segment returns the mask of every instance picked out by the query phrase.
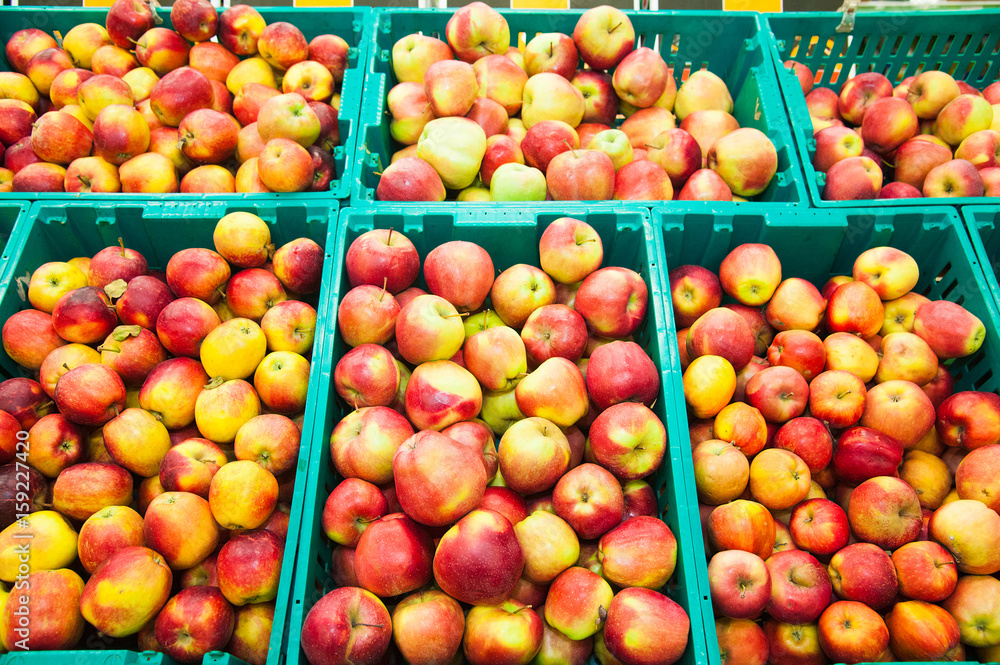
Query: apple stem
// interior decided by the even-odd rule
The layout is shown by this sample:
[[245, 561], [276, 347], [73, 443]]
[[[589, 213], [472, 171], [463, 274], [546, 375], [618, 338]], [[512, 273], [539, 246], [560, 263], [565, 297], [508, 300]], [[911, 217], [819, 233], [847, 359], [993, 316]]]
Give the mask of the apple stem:
[[108, 348], [102, 345], [97, 347], [97, 351], [102, 353], [106, 351], [109, 352], [116, 353], [120, 353], [120, 349], [116, 349]]
[[531, 609], [532, 609], [532, 605], [525, 605], [525, 606], [514, 611], [512, 614], [516, 614], [524, 610]]
[[124, 244], [123, 239], [124, 238], [120, 237], [118, 239], [120, 247], [121, 247], [121, 254], [122, 258], [126, 258], [126, 253]]
[[387, 246], [391, 246], [391, 240], [393, 232], [393, 227], [390, 227], [388, 233], [386, 242]]
[[68, 364], [64, 362], [62, 366], [66, 369], [67, 373], [69, 371], [71, 371], [71, 369], [68, 365]]
[[614, 32], [617, 28], [621, 26], [621, 22], [620, 22], [614, 26], [608, 31], [609, 33]]
[[553, 55], [553, 45], [550, 41], [549, 50], [549, 56], [552, 57]]
[[528, 376], [528, 373], [524, 372], [520, 372], [522, 373], [517, 374], [514, 378], [520, 379], [525, 377]]
[[607, 618], [607, 609], [603, 606], [599, 606], [598, 611], [599, 620], [603, 623]]
[[589, 238], [576, 242], [577, 246], [581, 245], [585, 243], [593, 242], [597, 241], [593, 238]]
[[383, 628], [385, 624], [376, 624], [356, 623], [352, 622], [352, 628], [357, 627], [366, 627]]
[[571, 146], [570, 145], [566, 139], [563, 139], [563, 142], [569, 149], [573, 154], [574, 158], [577, 158], [576, 150]]
[[447, 315], [441, 318], [450, 318], [461, 317], [465, 317], [469, 316], [469, 312], [461, 312], [463, 313], [459, 313], [452, 315]]
[[382, 292], [381, 293], [379, 297], [379, 302], [383, 302], [382, 301], [386, 293], [387, 287], [387, 277], [384, 277], [383, 286]]

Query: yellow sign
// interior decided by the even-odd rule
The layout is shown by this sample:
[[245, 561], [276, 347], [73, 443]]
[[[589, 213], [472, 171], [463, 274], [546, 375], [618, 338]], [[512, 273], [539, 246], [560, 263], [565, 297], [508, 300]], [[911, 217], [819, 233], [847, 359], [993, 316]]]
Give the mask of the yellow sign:
[[747, 11], [770, 12], [782, 12], [782, 0], [724, 0], [723, 5], [724, 10], [729, 11]]
[[352, 0], [294, 0], [295, 7], [348, 7], [352, 6]]
[[113, 4], [114, 0], [83, 0], [83, 7], [109, 7]]
[[513, 9], [569, 9], [569, 4], [568, 0], [512, 0], [511, 4]]

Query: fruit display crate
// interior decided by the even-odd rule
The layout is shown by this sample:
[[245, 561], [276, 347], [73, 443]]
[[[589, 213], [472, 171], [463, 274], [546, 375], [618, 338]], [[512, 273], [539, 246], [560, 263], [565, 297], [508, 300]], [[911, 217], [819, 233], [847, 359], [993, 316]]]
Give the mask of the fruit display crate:
[[[290, 22], [300, 29], [308, 41], [319, 34], [334, 34], [344, 39], [350, 46], [344, 76], [338, 120], [341, 142], [333, 151], [336, 178], [331, 180], [329, 192], [249, 194], [88, 194], [23, 192], [0, 194], [0, 199], [11, 198], [34, 200], [65, 200], [69, 198], [99, 201], [133, 196], [144, 200], [211, 199], [227, 200], [284, 201], [302, 199], [335, 199], [344, 201], [350, 197], [354, 176], [354, 156], [358, 133], [363, 86], [372, 26], [372, 10], [366, 7], [330, 8], [302, 8], [256, 7], [268, 24], [280, 21]], [[32, 28], [63, 35], [76, 25], [89, 22], [105, 24], [108, 9], [56, 7], [0, 7], [0, 40], [5, 44], [16, 31]], [[169, 7], [156, 9], [163, 22], [158, 27], [171, 27]], [[11, 71], [5, 58], [0, 58], [0, 71]]]
[[[163, 269], [172, 254], [187, 247], [213, 247], [213, 231], [217, 221], [226, 214], [239, 211], [255, 213], [270, 226], [273, 240], [279, 245], [298, 237], [309, 237], [323, 246], [329, 230], [336, 228], [339, 205], [337, 201], [285, 203], [281, 205], [208, 201], [177, 206], [128, 202], [43, 202], [35, 202], [15, 230], [6, 252], [8, 260], [0, 280], [0, 321], [27, 307], [23, 278], [45, 262], [92, 255], [123, 240], [126, 246], [144, 254], [151, 270]], [[313, 416], [324, 392], [318, 346], [314, 346], [306, 409], [286, 542], [267, 663], [273, 665], [282, 662], [287, 635], [288, 601], [291, 593], [296, 552], [307, 483]], [[86, 632], [78, 650], [47, 652], [17, 652], [0, 656], [1, 665], [86, 665], [146, 663], [161, 665], [176, 665], [174, 660], [161, 653], [108, 649], [113, 645], [92, 630]], [[329, 288], [323, 285], [316, 304], [318, 328], [334, 326], [335, 310], [330, 309]], [[14, 362], [4, 353], [0, 353], [0, 379], [30, 374]], [[204, 657], [204, 664], [239, 665], [244, 662], [226, 653], [212, 652]], [[324, 261], [329, 265], [331, 257], [328, 251]]]
[[[931, 299], [946, 299], [960, 304], [983, 322], [987, 337], [980, 351], [969, 357], [952, 360], [947, 364], [955, 379], [955, 390], [1000, 390], [1000, 315], [957, 211], [953, 208], [812, 210], [772, 208], [760, 214], [734, 214], [721, 210], [709, 215], [697, 210], [660, 207], [652, 211], [653, 225], [661, 230], [666, 253], [663, 272], [687, 264], [701, 265], [717, 273], [724, 256], [742, 243], [763, 243], [772, 247], [781, 261], [783, 278], [801, 277], [821, 287], [831, 275], [850, 274], [857, 255], [874, 246], [893, 246], [910, 254], [920, 267], [920, 279], [913, 290]], [[704, 603], [706, 631], [713, 636], [714, 615], [710, 603]], [[710, 662], [714, 665], [721, 663], [717, 643], [710, 639]], [[693, 479], [693, 467], [683, 469], [685, 476]], [[672, 390], [683, 395], [682, 383], [676, 383]]]
[[[388, 209], [349, 208], [342, 211], [336, 235], [334, 259], [328, 262], [324, 278], [332, 311], [350, 287], [344, 263], [346, 251], [355, 238], [372, 228], [393, 228], [405, 234], [415, 245], [422, 259], [434, 247], [452, 240], [473, 241], [488, 251], [499, 270], [520, 262], [538, 264], [538, 239], [548, 224], [565, 215], [586, 221], [598, 231], [604, 245], [604, 265], [628, 266], [641, 274], [649, 290], [651, 307], [635, 341], [644, 347], [660, 370], [661, 392], [652, 409], [667, 428], [669, 448], [663, 464], [649, 481], [657, 495], [661, 515], [677, 538], [679, 551], [676, 571], [664, 591], [687, 611], [692, 620], [689, 641], [680, 663], [687, 665], [708, 663], [709, 638], [699, 617], [710, 612], [707, 593], [707, 570], [702, 539], [692, 520], [697, 516], [693, 485], [688, 485], [682, 470], [691, 466], [689, 441], [681, 412], [683, 396], [669, 387], [680, 382], [678, 353], [667, 332], [672, 326], [664, 297], [661, 240], [649, 224], [647, 210], [598, 210], [576, 206], [564, 206], [558, 212], [524, 207], [516, 211], [478, 211], [438, 205], [418, 213], [403, 207]], [[307, 664], [299, 639], [304, 619], [317, 600], [337, 586], [332, 577], [332, 543], [323, 533], [319, 524], [327, 497], [340, 479], [332, 465], [328, 443], [335, 424], [352, 409], [336, 395], [333, 385], [333, 371], [337, 361], [348, 349], [334, 325], [320, 331], [317, 355], [324, 360], [320, 378], [323, 399], [316, 405], [309, 464], [309, 476], [291, 605], [287, 648], [289, 664]]]
[[[626, 12], [635, 28], [638, 44], [656, 49], [670, 68], [679, 86], [691, 72], [706, 68], [721, 77], [731, 92], [734, 103], [733, 114], [742, 127], [753, 127], [765, 133], [775, 145], [778, 157], [777, 173], [767, 189], [753, 200], [761, 202], [796, 204], [808, 202], [790, 128], [776, 81], [768, 43], [762, 39], [760, 16], [753, 12], [691, 11], [659, 11], [655, 12]], [[375, 13], [357, 153], [358, 164], [352, 205], [373, 204], [380, 173], [387, 167], [396, 148], [390, 134], [387, 95], [396, 82], [391, 63], [391, 51], [396, 41], [410, 34], [421, 33], [445, 39], [445, 27], [454, 10], [381, 10]], [[538, 33], [559, 32], [571, 35], [583, 10], [543, 12], [527, 10], [500, 10], [510, 27], [512, 45], [524, 45]], [[588, 205], [622, 205], [621, 201], [592, 202]], [[493, 204], [503, 207], [521, 207], [523, 203]], [[636, 202], [647, 208], [660, 202]]]
[[[793, 59], [809, 67], [816, 76], [815, 86], [838, 90], [854, 74], [873, 72], [884, 74], [894, 86], [905, 78], [927, 70], [940, 70], [981, 89], [1000, 78], [1000, 61], [995, 57], [1000, 43], [1000, 10], [979, 8], [974, 14], [961, 11], [905, 12], [860, 12], [855, 15], [853, 29], [848, 32], [837, 32], [844, 15], [834, 12], [797, 12], [761, 15], [781, 89], [812, 204], [819, 207], [857, 207], [858, 201], [824, 201], [821, 196], [826, 178], [812, 166], [816, 147], [810, 116], [796, 75], [782, 66], [783, 61]], [[879, 199], [864, 201], [865, 206], [907, 207], [911, 206], [984, 204], [990, 199], [978, 197], [955, 198]]]
[[977, 258], [985, 280], [994, 298], [994, 302], [1000, 307], [1000, 287], [997, 276], [1000, 266], [1000, 231], [997, 227], [1000, 222], [1000, 206], [967, 206], [960, 209], [963, 217]]

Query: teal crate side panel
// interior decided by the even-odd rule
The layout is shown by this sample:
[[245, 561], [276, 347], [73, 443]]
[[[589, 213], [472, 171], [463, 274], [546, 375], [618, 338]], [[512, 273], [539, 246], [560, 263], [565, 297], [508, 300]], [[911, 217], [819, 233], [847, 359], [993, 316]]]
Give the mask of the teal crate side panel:
[[[13, 198], [36, 200], [55, 200], [78, 199], [96, 201], [116, 200], [130, 196], [142, 200], [173, 200], [179, 197], [196, 200], [212, 199], [227, 200], [282, 200], [317, 199], [331, 197], [341, 200], [349, 199], [354, 173], [355, 155], [365, 72], [373, 25], [371, 8], [365, 7], [343, 8], [298, 8], [256, 7], [267, 23], [288, 21], [300, 28], [308, 41], [319, 34], [334, 34], [344, 39], [351, 46], [344, 77], [338, 123], [342, 143], [333, 151], [336, 179], [331, 181], [329, 192], [281, 194], [227, 194], [223, 195], [181, 194], [155, 195], [42, 193], [26, 193], [0, 194], [0, 199]], [[13, 7], [0, 7], [0, 38], [5, 44], [13, 33], [21, 29], [34, 28], [50, 33], [57, 31], [64, 35], [72, 26], [88, 22], [105, 24], [108, 9]], [[171, 27], [169, 7], [157, 10], [163, 21], [160, 27]], [[5, 58], [0, 54], [0, 71], [12, 71]]]
[[[931, 299], [945, 299], [957, 302], [981, 319], [987, 329], [987, 338], [981, 350], [969, 358], [956, 359], [947, 364], [955, 379], [956, 390], [976, 390], [997, 391], [1000, 386], [1000, 314], [980, 271], [980, 267], [956, 211], [948, 208], [910, 209], [840, 210], [772, 209], [760, 214], [753, 213], [732, 215], [726, 211], [707, 214], [691, 209], [655, 208], [652, 222], [662, 230], [665, 252], [664, 272], [686, 264], [697, 264], [717, 272], [721, 262], [732, 249], [743, 243], [756, 242], [771, 245], [781, 261], [783, 278], [802, 277], [820, 287], [834, 274], [851, 274], [855, 257], [872, 246], [893, 246], [911, 254], [920, 266], [921, 274], [915, 291]], [[703, 620], [710, 635], [715, 619], [709, 602]], [[710, 640], [710, 655], [713, 665], [720, 663], [717, 644]], [[693, 468], [687, 466], [681, 473], [693, 481]], [[683, 398], [683, 386], [678, 382], [672, 390]]]
[[[707, 68], [725, 81], [734, 98], [734, 115], [743, 127], [754, 127], [766, 133], [774, 143], [778, 153], [778, 171], [769, 188], [754, 200], [762, 202], [795, 203], [807, 201], [800, 168], [766, 42], [761, 41], [759, 15], [747, 12], [703, 12], [666, 11], [657, 13], [627, 12], [636, 30], [638, 44], [658, 49], [679, 83], [685, 72]], [[358, 149], [358, 175], [352, 200], [355, 205], [374, 203], [379, 174], [389, 164], [392, 153], [399, 148], [390, 136], [386, 99], [396, 80], [391, 68], [391, 50], [396, 40], [418, 31], [444, 39], [445, 26], [453, 10], [423, 10], [379, 10], [374, 15], [373, 43], [370, 49]], [[525, 42], [542, 32], [561, 32], [571, 34], [582, 11], [574, 10], [547, 13], [528, 10], [501, 10], [510, 25], [512, 44], [519, 35]]]
[[[662, 249], [659, 236], [649, 227], [645, 211], [606, 211], [569, 207], [557, 213], [533, 209], [480, 212], [432, 206], [426, 213], [415, 213], [404, 207], [369, 210], [354, 208], [342, 210], [333, 260], [327, 262], [325, 279], [331, 287], [332, 308], [350, 288], [342, 263], [348, 247], [357, 236], [372, 228], [394, 228], [411, 238], [423, 259], [431, 248], [449, 240], [462, 239], [478, 243], [490, 252], [497, 269], [502, 270], [517, 262], [538, 262], [537, 241], [545, 227], [560, 216], [569, 215], [585, 220], [597, 229], [605, 246], [605, 265], [624, 265], [641, 272], [650, 290], [650, 311], [636, 341], [645, 346], [661, 372], [662, 391], [679, 379], [679, 357], [665, 334], [670, 327], [660, 268]], [[288, 663], [306, 663], [300, 644], [301, 625], [310, 608], [326, 593], [336, 587], [332, 578], [332, 544], [322, 533], [318, 523], [327, 497], [339, 479], [330, 460], [328, 442], [334, 426], [350, 408], [337, 397], [332, 385], [334, 365], [347, 348], [333, 327], [323, 330], [319, 353], [326, 359], [319, 373], [326, 384], [329, 403], [316, 415], [314, 439], [322, 444], [311, 448], [310, 475], [291, 609], [292, 617], [289, 628]], [[708, 595], [701, 593], [700, 577], [707, 577], [703, 541], [693, 522], [696, 513], [693, 487], [688, 487], [680, 474], [685, 450], [690, 457], [690, 448], [683, 425], [667, 392], [663, 392], [653, 409], [667, 427], [670, 446], [664, 463], [651, 480], [666, 520], [679, 542], [678, 568], [666, 590], [692, 617], [691, 636], [681, 664], [708, 663], [708, 639], [699, 616], [708, 610]]]
[[997, 230], [997, 225], [1000, 221], [1000, 207], [994, 206], [965, 206], [961, 211], [977, 258], [984, 278], [994, 298], [994, 302], [1000, 307], [1000, 287], [998, 283], [997, 276], [1000, 271], [1000, 234]]
[[[270, 226], [273, 242], [279, 247], [293, 238], [308, 237], [325, 247], [328, 232], [336, 227], [339, 205], [337, 201], [273, 205], [240, 204], [215, 201], [143, 205], [135, 202], [119, 204], [45, 201], [34, 203], [7, 248], [8, 261], [0, 279], [0, 320], [5, 320], [15, 312], [30, 307], [20, 295], [25, 289], [23, 279], [45, 262], [92, 255], [122, 238], [127, 247], [140, 251], [146, 258], [151, 269], [163, 269], [174, 252], [189, 247], [214, 247], [212, 235], [217, 219], [231, 212], [244, 211], [257, 214]], [[287, 634], [288, 602], [291, 593], [298, 540], [294, 535], [300, 532], [315, 409], [320, 395], [319, 369], [323, 364], [314, 344], [307, 403], [291, 508], [288, 533], [292, 535], [286, 542], [267, 665], [278, 665], [282, 662]], [[132, 651], [107, 651], [107, 643], [96, 643], [94, 647], [106, 650], [56, 652], [58, 657], [49, 652], [0, 656], [0, 665], [62, 665], [67, 662], [85, 665], [148, 663], [174, 664], [173, 660], [159, 654], [150, 656]], [[317, 329], [334, 326], [335, 312], [331, 308], [325, 284], [318, 295], [304, 298], [317, 308]], [[31, 375], [4, 354], [0, 354], [0, 379]], [[238, 665], [243, 662], [226, 654], [212, 653], [204, 662]]]
[[25, 218], [31, 204], [25, 201], [3, 200], [0, 203], [0, 244], [3, 248], [3, 252], [0, 256], [0, 275], [2, 275], [3, 268], [6, 263], [9, 249], [8, 242], [14, 236], [16, 225], [21, 219]]
[[[839, 33], [835, 30], [842, 20], [842, 13], [796, 12], [762, 15], [763, 35], [769, 41], [780, 87], [802, 166], [810, 199], [815, 206], [840, 208], [856, 206], [858, 201], [825, 201], [821, 198], [826, 176], [811, 166], [816, 147], [811, 121], [797, 77], [781, 65], [785, 60], [793, 59], [807, 65], [818, 76], [816, 86], [830, 88], [838, 92], [845, 81], [854, 74], [873, 71], [884, 74], [894, 85], [925, 70], [941, 69], [981, 90], [1000, 78], [1000, 60], [995, 56], [1000, 44], [1000, 9], [979, 9], [973, 14], [961, 11], [858, 12], [852, 33]], [[983, 204], [989, 199], [963, 197], [946, 199], [879, 199], [865, 201], [864, 205], [895, 207]], [[814, 37], [819, 41], [810, 47]]]

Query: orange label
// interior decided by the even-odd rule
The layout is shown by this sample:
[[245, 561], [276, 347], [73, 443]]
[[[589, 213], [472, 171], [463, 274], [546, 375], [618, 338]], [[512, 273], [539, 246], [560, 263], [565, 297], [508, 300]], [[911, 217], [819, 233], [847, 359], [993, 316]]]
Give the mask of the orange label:
[[724, 10], [729, 11], [747, 11], [770, 12], [782, 12], [782, 0], [724, 0], [723, 5]]
[[300, 7], [349, 7], [353, 5], [352, 0], [294, 0], [295, 6]]
[[113, 4], [114, 0], [83, 0], [83, 7], [109, 7]]

